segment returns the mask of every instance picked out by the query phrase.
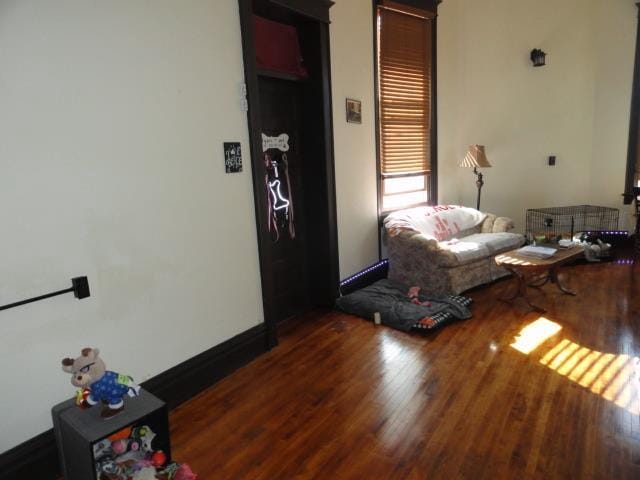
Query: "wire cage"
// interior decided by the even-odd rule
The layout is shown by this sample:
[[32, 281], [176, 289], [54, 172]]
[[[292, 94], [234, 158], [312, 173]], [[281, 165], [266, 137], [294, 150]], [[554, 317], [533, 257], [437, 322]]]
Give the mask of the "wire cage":
[[552, 241], [560, 239], [572, 239], [577, 232], [599, 232], [614, 231], [618, 230], [619, 210], [615, 208], [587, 205], [576, 206], [543, 208], [528, 209], [526, 213], [526, 232], [529, 242]]

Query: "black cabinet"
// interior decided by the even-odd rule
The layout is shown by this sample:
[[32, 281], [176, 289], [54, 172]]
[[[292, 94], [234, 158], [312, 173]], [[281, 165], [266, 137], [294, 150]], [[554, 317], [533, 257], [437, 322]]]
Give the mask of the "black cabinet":
[[168, 410], [166, 404], [142, 388], [138, 396], [125, 399], [125, 409], [113, 418], [106, 420], [100, 417], [101, 404], [85, 410], [77, 407], [73, 398], [53, 407], [52, 414], [54, 429], [61, 465], [65, 480], [97, 480], [96, 470], [101, 459], [102, 444], [111, 445], [109, 438], [121, 432], [138, 428], [151, 430], [153, 437], [149, 442], [154, 451], [162, 451], [166, 456], [167, 463], [171, 460], [168, 415]]

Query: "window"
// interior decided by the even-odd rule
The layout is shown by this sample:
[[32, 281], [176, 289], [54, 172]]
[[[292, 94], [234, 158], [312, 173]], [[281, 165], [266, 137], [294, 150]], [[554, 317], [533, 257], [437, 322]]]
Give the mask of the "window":
[[[412, 205], [431, 203], [435, 201], [435, 161], [434, 88], [433, 73], [435, 12], [396, 2], [381, 0], [376, 10], [377, 32], [378, 153], [379, 191], [379, 209], [383, 212]], [[422, 0], [426, 4], [432, 3]]]

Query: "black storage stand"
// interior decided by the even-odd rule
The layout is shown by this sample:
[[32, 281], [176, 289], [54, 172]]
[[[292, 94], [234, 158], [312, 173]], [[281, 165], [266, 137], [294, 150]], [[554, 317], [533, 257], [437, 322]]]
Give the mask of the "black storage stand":
[[171, 460], [168, 417], [168, 410], [166, 404], [145, 390], [141, 390], [139, 396], [125, 399], [125, 410], [112, 418], [106, 420], [100, 417], [101, 404], [85, 410], [76, 406], [74, 399], [63, 402], [53, 407], [52, 412], [54, 428], [59, 454], [61, 467], [65, 480], [97, 480], [93, 446], [100, 441], [130, 426], [149, 426], [156, 435], [153, 441], [154, 450], [161, 450], [167, 455], [167, 462]]

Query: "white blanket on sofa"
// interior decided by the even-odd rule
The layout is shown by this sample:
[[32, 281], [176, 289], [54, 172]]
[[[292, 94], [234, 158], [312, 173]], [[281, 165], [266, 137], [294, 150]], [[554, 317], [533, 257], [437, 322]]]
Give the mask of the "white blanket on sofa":
[[480, 224], [487, 215], [471, 208], [453, 205], [437, 205], [412, 208], [391, 213], [384, 221], [386, 228], [390, 235], [395, 236], [401, 231], [412, 230], [434, 238], [440, 241], [454, 237], [461, 231], [470, 229]]

